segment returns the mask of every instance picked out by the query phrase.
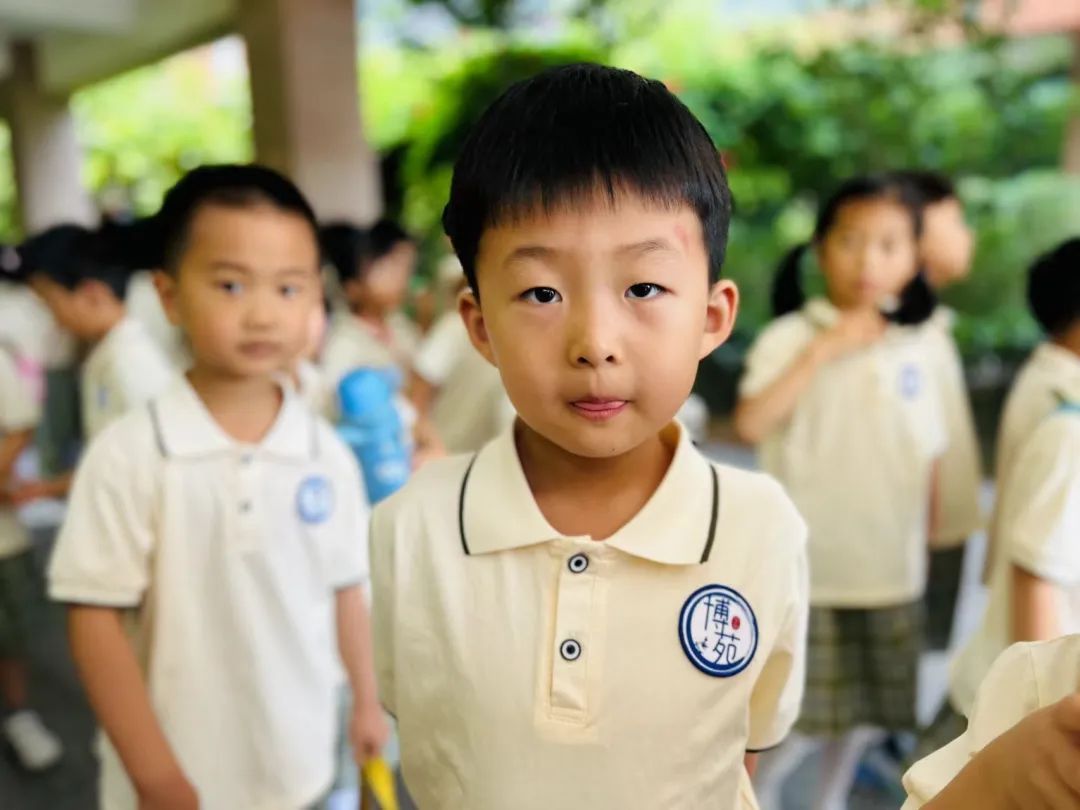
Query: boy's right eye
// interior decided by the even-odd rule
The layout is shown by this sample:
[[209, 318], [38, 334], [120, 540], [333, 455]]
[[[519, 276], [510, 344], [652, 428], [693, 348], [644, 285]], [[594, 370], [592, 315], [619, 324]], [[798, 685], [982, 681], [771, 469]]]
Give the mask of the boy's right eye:
[[542, 304], [547, 304], [554, 303], [561, 300], [560, 294], [554, 289], [545, 287], [536, 287], [528, 290], [520, 295], [520, 299], [527, 302]]
[[243, 286], [240, 282], [234, 281], [226, 281], [224, 280], [217, 283], [217, 287], [229, 295], [236, 295], [242, 292]]

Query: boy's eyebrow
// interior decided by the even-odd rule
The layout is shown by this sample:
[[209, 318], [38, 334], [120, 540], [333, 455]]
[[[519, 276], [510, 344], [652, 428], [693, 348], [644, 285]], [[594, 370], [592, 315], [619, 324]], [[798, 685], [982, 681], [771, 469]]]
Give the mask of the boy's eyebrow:
[[219, 259], [210, 263], [210, 270], [226, 270], [237, 271], [248, 274], [252, 273], [252, 269], [240, 262], [224, 259]]
[[[640, 256], [655, 252], [667, 252], [676, 250], [675, 246], [668, 240], [662, 237], [658, 237], [618, 246], [613, 253], [621, 256], [632, 255]], [[509, 264], [518, 260], [525, 259], [548, 260], [558, 255], [560, 251], [555, 248], [539, 245], [525, 245], [516, 248], [507, 258], [503, 264]]]
[[546, 260], [558, 255], [559, 251], [553, 248], [540, 245], [526, 245], [516, 248], [504, 261], [504, 266], [519, 260], [527, 259]]

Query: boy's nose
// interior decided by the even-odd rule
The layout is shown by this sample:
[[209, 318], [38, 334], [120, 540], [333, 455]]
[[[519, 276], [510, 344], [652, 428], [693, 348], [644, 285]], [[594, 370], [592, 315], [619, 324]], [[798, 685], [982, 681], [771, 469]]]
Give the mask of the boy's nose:
[[608, 364], [619, 363], [619, 353], [613, 327], [610, 318], [604, 318], [601, 313], [595, 312], [580, 318], [574, 329], [568, 348], [569, 361], [575, 366], [596, 368]]

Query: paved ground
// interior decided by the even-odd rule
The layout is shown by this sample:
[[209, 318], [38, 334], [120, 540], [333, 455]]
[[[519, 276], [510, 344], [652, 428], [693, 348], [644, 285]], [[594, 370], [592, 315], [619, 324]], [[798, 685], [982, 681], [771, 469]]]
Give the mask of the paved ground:
[[[31, 777], [21, 774], [8, 757], [0, 758], [0, 810], [94, 810], [95, 765], [91, 750], [93, 724], [66, 651], [62, 616], [57, 607], [47, 604], [40, 592], [33, 613], [32, 661], [34, 698], [47, 723], [64, 738], [66, 755], [62, 764], [48, 774]], [[897, 810], [902, 798], [896, 781], [881, 781], [874, 769], [865, 767], [864, 776], [852, 797], [850, 810]], [[976, 542], [975, 554], [970, 556], [958, 627], [960, 638], [967, 634], [980, 613], [983, 595], [977, 584], [977, 571], [981, 569], [981, 542]], [[936, 656], [924, 662], [920, 715], [923, 719], [931, 717], [945, 689], [945, 656]], [[785, 791], [785, 810], [808, 810], [813, 794], [813, 762], [808, 762], [793, 778]], [[727, 445], [711, 445], [707, 449], [709, 453], [741, 466], [752, 466], [752, 455]], [[43, 561], [48, 549], [48, 535], [38, 535], [37, 556]]]

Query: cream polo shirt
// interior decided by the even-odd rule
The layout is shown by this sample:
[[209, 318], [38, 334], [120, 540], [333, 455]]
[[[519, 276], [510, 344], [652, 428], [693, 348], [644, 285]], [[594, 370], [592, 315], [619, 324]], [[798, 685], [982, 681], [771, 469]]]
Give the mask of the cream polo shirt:
[[[357, 464], [331, 428], [288, 392], [270, 433], [257, 445], [239, 444], [225, 434], [182, 376], [165, 394], [114, 422], [94, 441], [76, 475], [68, 513], [49, 569], [50, 596], [60, 602], [131, 609], [134, 641], [158, 721], [200, 798], [202, 810], [297, 810], [316, 801], [332, 783], [336, 729], [336, 687], [340, 681], [335, 638], [335, 590], [366, 581], [366, 535], [368, 516]], [[132, 810], [135, 801], [115, 752], [105, 745], [101, 788], [103, 810]]]
[[[28, 391], [26, 382], [19, 373], [15, 360], [7, 349], [0, 345], [0, 440], [10, 434], [34, 428], [40, 419], [39, 409]], [[0, 560], [17, 555], [29, 548], [26, 533], [14, 510], [0, 503]]]
[[954, 661], [949, 693], [954, 707], [965, 716], [971, 711], [978, 688], [994, 660], [1011, 642], [1012, 605], [1011, 600], [1012, 569], [1015, 565], [1057, 586], [1058, 595], [1057, 616], [1063, 633], [1080, 633], [1080, 409], [1059, 411], [1044, 419], [1021, 449], [1012, 466], [1002, 492], [998, 526], [999, 553], [991, 579], [990, 597], [981, 625]]
[[388, 323], [392, 340], [389, 344], [379, 339], [372, 330], [359, 319], [348, 311], [339, 311], [331, 320], [322, 356], [322, 366], [329, 384], [334, 391], [344, 376], [358, 367], [396, 367], [406, 375], [410, 369], [419, 341], [418, 329], [404, 316], [398, 313], [390, 316]]
[[803, 684], [807, 608], [804, 523], [778, 485], [766, 476], [712, 464], [695, 449], [680, 427], [673, 425], [662, 435], [676, 447], [671, 467], [651, 499], [631, 521], [605, 542], [561, 535], [549, 525], [537, 506], [521, 468], [511, 428], [473, 457], [461, 456], [430, 463], [402, 490], [375, 508], [372, 533], [373, 619], [376, 667], [382, 699], [399, 724], [404, 778], [419, 807], [443, 810], [573, 810], [577, 808], [753, 808], [743, 762], [746, 751], [779, 745], [798, 716]]
[[944, 789], [978, 752], [1035, 711], [1048, 707], [1074, 693], [1080, 688], [1080, 635], [1069, 635], [1049, 642], [1017, 644], [1007, 649], [994, 664], [982, 685], [966, 732], [952, 743], [915, 764], [903, 779], [909, 797], [902, 810], [918, 810]]
[[80, 371], [80, 383], [83, 427], [86, 440], [91, 439], [112, 421], [132, 409], [144, 404], [167, 388], [173, 380], [176, 372], [158, 345], [138, 320], [126, 316], [96, 344], [86, 358]]
[[421, 344], [414, 361], [415, 371], [429, 383], [438, 387], [431, 416], [437, 432], [450, 454], [477, 451], [507, 428], [515, 419], [515, 411], [506, 394], [498, 371], [479, 354], [472, 345], [460, 316], [454, 311], [442, 316]]
[[[900, 604], [918, 599], [925, 589], [932, 465], [945, 449], [947, 441], [926, 328], [891, 326], [877, 344], [824, 366], [800, 398], [790, 419], [765, 440], [760, 449], [763, 468], [781, 481], [810, 528], [809, 549], [812, 605], [823, 607], [874, 608]], [[777, 319], [761, 334], [749, 352], [740, 392], [745, 398], [760, 393], [789, 368], [819, 332], [835, 322], [837, 311], [827, 302], [817, 298], [801, 311]]]
[[[1020, 449], [1035, 427], [1064, 401], [1080, 402], [1080, 357], [1050, 342], [1044, 342], [1037, 347], [1019, 373], [1007, 397], [997, 437], [996, 481], [999, 488], [1006, 481], [1013, 462]], [[992, 572], [996, 555], [999, 515], [995, 505], [990, 528], [986, 572]]]
[[931, 538], [931, 548], [944, 549], [962, 546], [969, 536], [984, 528], [980, 496], [983, 477], [982, 463], [974, 417], [967, 389], [961, 357], [952, 334], [954, 315], [950, 310], [940, 306], [934, 316], [925, 326], [930, 361], [940, 395], [948, 445], [940, 461], [938, 480], [939, 497], [937, 530]]

